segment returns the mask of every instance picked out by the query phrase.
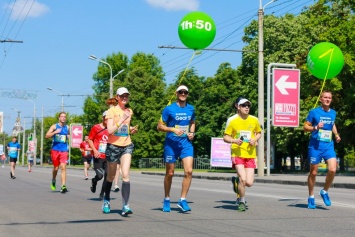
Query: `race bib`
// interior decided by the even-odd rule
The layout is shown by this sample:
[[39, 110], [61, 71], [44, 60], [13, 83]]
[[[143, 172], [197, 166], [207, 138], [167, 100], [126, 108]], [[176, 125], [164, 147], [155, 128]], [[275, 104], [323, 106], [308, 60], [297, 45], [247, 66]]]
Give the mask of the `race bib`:
[[65, 135], [56, 134], [54, 137], [54, 141], [57, 142], [62, 143], [66, 143], [66, 140], [67, 136]]
[[8, 153], [10, 156], [12, 155], [16, 156], [17, 154], [17, 148], [15, 147], [10, 147]]
[[129, 133], [129, 128], [127, 124], [122, 124], [122, 126], [118, 128], [114, 134], [116, 136], [124, 137], [128, 137]]
[[107, 145], [106, 143], [100, 143], [99, 146], [98, 152], [103, 153], [105, 153]]
[[240, 136], [238, 137], [242, 140], [244, 141], [242, 142], [249, 142], [251, 139], [251, 131], [247, 131], [241, 130], [239, 134]]
[[[189, 130], [189, 125], [182, 126], [176, 125], [175, 128], [178, 129], [182, 130], [183, 132], [183, 134], [179, 137], [186, 136], [187, 136], [187, 134]], [[175, 134], [174, 132], [174, 136], [178, 136]]]
[[84, 154], [84, 156], [87, 156], [91, 154], [91, 151], [85, 151]]
[[318, 132], [318, 140], [320, 141], [327, 142], [331, 142], [332, 140], [332, 131], [326, 130], [322, 130], [321, 128]]

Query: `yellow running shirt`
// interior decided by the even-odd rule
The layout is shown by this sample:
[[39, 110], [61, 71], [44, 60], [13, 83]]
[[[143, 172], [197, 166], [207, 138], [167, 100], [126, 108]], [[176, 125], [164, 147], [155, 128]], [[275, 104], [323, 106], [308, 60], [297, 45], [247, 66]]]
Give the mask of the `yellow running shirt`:
[[234, 143], [231, 146], [232, 157], [249, 158], [256, 158], [256, 147], [249, 144], [250, 139], [255, 139], [255, 134], [261, 132], [261, 127], [258, 120], [255, 116], [249, 115], [245, 120], [239, 116], [233, 119], [226, 127], [225, 134], [230, 136], [234, 139], [242, 138], [243, 142], [240, 146]]

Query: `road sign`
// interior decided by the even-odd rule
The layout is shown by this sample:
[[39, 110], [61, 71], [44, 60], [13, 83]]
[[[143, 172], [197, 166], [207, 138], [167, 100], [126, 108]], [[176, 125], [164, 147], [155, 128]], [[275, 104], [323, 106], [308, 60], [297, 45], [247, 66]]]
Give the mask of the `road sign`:
[[82, 142], [83, 136], [83, 126], [80, 124], [70, 124], [70, 138], [71, 136], [70, 143], [72, 148], [80, 148], [80, 143]]
[[299, 110], [300, 88], [300, 69], [287, 69], [273, 68], [273, 89], [272, 112], [272, 125], [280, 127], [299, 127]]

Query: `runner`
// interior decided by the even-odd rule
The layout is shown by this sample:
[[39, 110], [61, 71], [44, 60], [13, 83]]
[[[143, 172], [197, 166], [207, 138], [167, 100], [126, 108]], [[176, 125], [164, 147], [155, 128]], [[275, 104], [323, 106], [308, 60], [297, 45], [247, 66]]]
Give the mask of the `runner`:
[[103, 178], [104, 178], [102, 185], [101, 191], [99, 197], [100, 200], [103, 200], [104, 193], [104, 189], [107, 177], [107, 164], [105, 152], [106, 151], [108, 136], [106, 118], [106, 110], [102, 117], [102, 122], [93, 126], [90, 131], [88, 138], [88, 142], [93, 154], [94, 158], [94, 169], [96, 174], [94, 178], [92, 178], [91, 186], [90, 188], [91, 192], [95, 193], [96, 191], [97, 182]]
[[27, 150], [26, 154], [27, 158], [28, 168], [28, 172], [31, 172], [32, 171], [32, 167], [34, 160], [34, 156], [35, 156], [33, 151]]
[[88, 141], [88, 136], [86, 136], [85, 135], [84, 140], [80, 145], [80, 150], [82, 154], [82, 159], [84, 166], [84, 172], [85, 180], [88, 180], [88, 171], [90, 168], [90, 166], [92, 158], [92, 148], [90, 148]]
[[8, 153], [10, 161], [10, 176], [12, 179], [16, 179], [15, 174], [15, 170], [16, 164], [18, 157], [18, 156], [21, 146], [17, 141], [17, 137], [13, 136], [12, 141], [7, 144]]

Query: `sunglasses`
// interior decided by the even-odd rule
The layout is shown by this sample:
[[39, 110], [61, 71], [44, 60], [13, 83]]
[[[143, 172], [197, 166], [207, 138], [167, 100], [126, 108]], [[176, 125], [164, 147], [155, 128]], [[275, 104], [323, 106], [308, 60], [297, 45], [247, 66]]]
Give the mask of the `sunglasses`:
[[241, 104], [240, 106], [244, 108], [246, 107], [250, 108], [251, 106], [251, 104]]
[[178, 91], [178, 94], [184, 95], [188, 95], [190, 93], [187, 91]]

